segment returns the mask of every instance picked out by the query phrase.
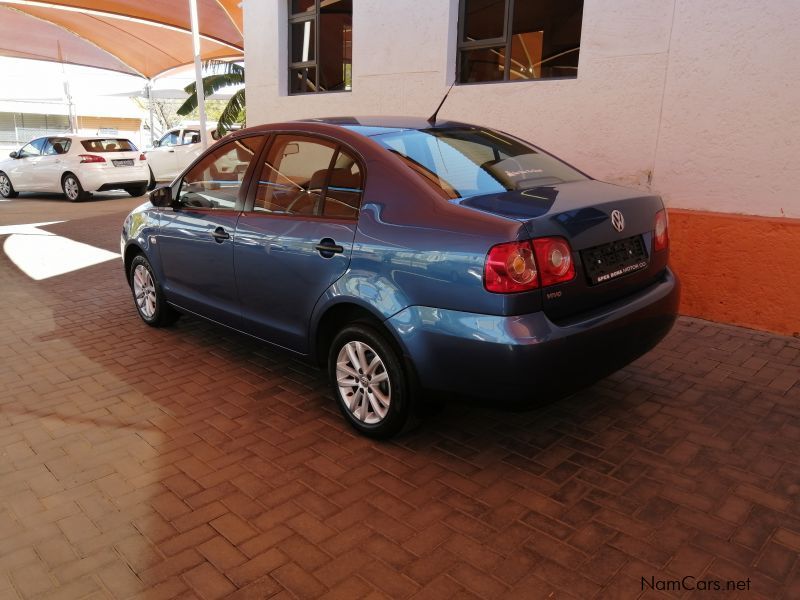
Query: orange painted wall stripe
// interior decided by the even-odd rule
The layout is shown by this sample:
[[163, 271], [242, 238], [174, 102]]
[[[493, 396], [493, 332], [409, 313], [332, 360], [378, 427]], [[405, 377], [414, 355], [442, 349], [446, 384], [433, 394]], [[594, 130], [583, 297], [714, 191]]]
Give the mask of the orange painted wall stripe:
[[681, 309], [682, 314], [800, 337], [800, 219], [772, 218], [677, 209], [669, 209], [671, 265], [683, 282]]

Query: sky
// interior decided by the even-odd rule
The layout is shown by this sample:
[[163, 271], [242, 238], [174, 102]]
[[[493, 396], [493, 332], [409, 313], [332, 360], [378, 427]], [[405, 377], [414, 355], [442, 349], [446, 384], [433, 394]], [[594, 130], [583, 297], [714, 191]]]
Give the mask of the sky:
[[[39, 61], [0, 57], [0, 71], [3, 75], [3, 84], [0, 88], [0, 100], [59, 101], [64, 99], [64, 88], [63, 83], [65, 74], [69, 81], [71, 93], [74, 98], [81, 98], [111, 95], [133, 94], [144, 89], [146, 81], [138, 77], [99, 69]], [[154, 90], [174, 89], [179, 90], [194, 81], [194, 70], [191, 66], [173, 72], [169, 75], [157, 79], [154, 84]]]

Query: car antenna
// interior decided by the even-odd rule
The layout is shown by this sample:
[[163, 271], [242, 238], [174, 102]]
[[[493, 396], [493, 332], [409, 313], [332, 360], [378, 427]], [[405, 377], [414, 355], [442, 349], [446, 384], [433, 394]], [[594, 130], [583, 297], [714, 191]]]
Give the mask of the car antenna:
[[437, 116], [439, 112], [444, 104], [450, 92], [455, 84], [455, 79], [448, 89], [444, 97], [434, 113], [428, 120], [431, 126], [435, 126], [436, 124]]

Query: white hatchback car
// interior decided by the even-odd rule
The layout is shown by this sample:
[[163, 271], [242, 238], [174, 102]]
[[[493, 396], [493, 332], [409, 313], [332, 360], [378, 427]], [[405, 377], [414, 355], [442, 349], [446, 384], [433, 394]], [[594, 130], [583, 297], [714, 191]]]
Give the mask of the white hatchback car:
[[[146, 155], [149, 163], [151, 188], [159, 181], [172, 181], [201, 154], [203, 149], [201, 144], [199, 127], [183, 126], [171, 129], [155, 142], [153, 148], [146, 151]], [[220, 138], [216, 127], [208, 129], [208, 141], [210, 145]]]
[[0, 197], [9, 198], [17, 196], [18, 192], [63, 192], [71, 202], [88, 198], [91, 193], [112, 190], [124, 190], [134, 197], [146, 194], [149, 178], [149, 171], [145, 155], [128, 139], [114, 137], [63, 135], [35, 139], [18, 151], [10, 153], [10, 158], [0, 161]]

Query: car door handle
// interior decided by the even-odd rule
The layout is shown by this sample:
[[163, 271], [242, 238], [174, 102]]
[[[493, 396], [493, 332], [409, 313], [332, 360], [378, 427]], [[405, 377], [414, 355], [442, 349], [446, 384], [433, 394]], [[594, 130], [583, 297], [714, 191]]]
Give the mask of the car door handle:
[[166, 151], [169, 153], [173, 153], [176, 151], [173, 149], [171, 149]]
[[227, 233], [223, 227], [217, 227], [211, 235], [212, 235], [217, 243], [221, 243], [225, 240], [230, 239], [230, 234]]
[[325, 238], [315, 245], [315, 249], [319, 252], [319, 254], [325, 258], [331, 258], [336, 254], [344, 252], [344, 247], [335, 243], [333, 239], [329, 238]]

